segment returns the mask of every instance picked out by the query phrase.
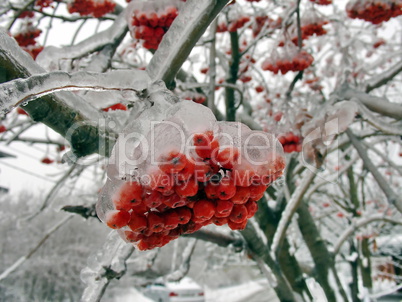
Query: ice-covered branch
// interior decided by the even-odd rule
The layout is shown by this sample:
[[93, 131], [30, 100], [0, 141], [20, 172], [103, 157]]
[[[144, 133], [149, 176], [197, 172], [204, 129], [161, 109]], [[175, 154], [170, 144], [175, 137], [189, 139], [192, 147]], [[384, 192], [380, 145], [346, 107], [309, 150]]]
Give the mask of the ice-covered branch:
[[168, 31], [164, 36], [147, 69], [152, 80], [163, 80], [169, 86], [173, 81], [175, 76], [190, 53], [194, 46], [210, 24], [230, 0], [188, 0], [180, 13], [173, 23]]
[[188, 235], [186, 236], [191, 237], [210, 242], [217, 244], [219, 246], [226, 247], [230, 245], [231, 244], [235, 246], [242, 246], [244, 242], [244, 241], [239, 238], [235, 237], [225, 234], [208, 230], [204, 230], [202, 229], [194, 233]]
[[18, 259], [13, 265], [8, 268], [2, 273], [0, 275], [0, 281], [6, 278], [19, 267], [27, 260], [32, 257], [33, 254], [46, 242], [49, 237], [70, 220], [74, 217], [73, 215], [69, 215], [60, 221], [49, 230], [42, 239], [38, 242], [36, 246], [30, 250], [27, 254]]
[[187, 275], [188, 271], [189, 271], [191, 258], [195, 249], [196, 244], [197, 240], [195, 239], [190, 239], [182, 253], [182, 262], [179, 268], [175, 271], [167, 275], [166, 278], [169, 281], [179, 281], [184, 277]]
[[360, 142], [349, 128], [346, 132], [352, 144], [360, 156], [365, 166], [370, 172], [387, 198], [388, 202], [396, 207], [398, 211], [402, 213], [402, 199], [394, 192], [385, 179], [378, 170], [378, 169], [373, 163], [370, 159], [367, 153], [366, 149]]
[[389, 217], [386, 217], [384, 213], [379, 213], [381, 214], [377, 214], [359, 219], [351, 223], [353, 224], [343, 232], [334, 246], [333, 253], [335, 255], [339, 252], [341, 247], [346, 240], [357, 230], [360, 228], [365, 226], [373, 222], [380, 221], [387, 222], [393, 224], [397, 224], [402, 225], [402, 222], [399, 220], [393, 219]]
[[81, 302], [96, 302], [100, 301], [111, 279], [119, 279], [126, 273], [126, 260], [130, 257], [134, 250], [133, 246], [124, 242], [114, 230], [108, 237], [102, 249], [89, 257], [88, 262], [88, 267], [84, 268], [81, 273], [81, 278], [84, 282], [87, 285], [81, 298]]
[[292, 195], [286, 206], [285, 210], [283, 212], [276, 231], [272, 241], [271, 250], [274, 256], [279, 250], [282, 242], [285, 236], [287, 228], [302, 199], [308, 188], [315, 177], [315, 173], [308, 169], [302, 177], [302, 180]]
[[358, 107], [358, 111], [362, 118], [364, 120], [374, 127], [383, 132], [386, 134], [396, 135], [401, 136], [402, 134], [402, 126], [401, 122], [399, 122], [395, 125], [393, 126], [388, 122], [383, 121], [369, 110], [357, 99], [351, 99], [351, 102], [355, 101], [356, 104], [357, 102]]
[[59, 71], [36, 75], [23, 79], [17, 79], [1, 84], [0, 85], [0, 108], [3, 113], [7, 113], [16, 106], [40, 97], [60, 91], [79, 90], [104, 91], [110, 90], [136, 93], [146, 88], [149, 82], [145, 71], [137, 70], [129, 71], [125, 70], [121, 71], [118, 70], [107, 73], [77, 72], [71, 74]]
[[38, 56], [36, 60], [41, 66], [47, 70], [54, 70], [60, 60], [65, 59], [69, 59], [80, 58], [93, 52], [102, 49], [105, 45], [113, 44], [121, 40], [126, 35], [128, 31], [127, 23], [125, 19], [125, 12], [122, 12], [108, 29], [98, 33], [75, 45], [61, 48], [50, 46], [45, 48]]
[[402, 61], [397, 62], [397, 63], [387, 70], [386, 70], [380, 74], [372, 78], [367, 81], [366, 88], [365, 90], [367, 93], [375, 89], [384, 85], [390, 81], [398, 74], [402, 71]]
[[[109, 150], [108, 146], [113, 144], [116, 136], [109, 128], [102, 132], [97, 125], [98, 121], [104, 119], [104, 115], [98, 110], [73, 93], [67, 92], [59, 92], [54, 95], [46, 96], [28, 103], [24, 108], [29, 114], [34, 121], [43, 123], [65, 137], [75, 125], [80, 125], [79, 131], [74, 131], [70, 138], [70, 144], [75, 155], [79, 157], [106, 151], [107, 155]], [[6, 76], [5, 80], [8, 81], [18, 78], [26, 78], [32, 75], [42, 74], [47, 72], [35, 62], [30, 55], [19, 47], [15, 40], [10, 37], [5, 31], [0, 28], [0, 65], [6, 72]], [[100, 149], [100, 137], [104, 140], [102, 143], [105, 148]]]
[[343, 91], [340, 96], [348, 100], [354, 98], [358, 99], [361, 102], [370, 110], [381, 114], [387, 116], [397, 119], [402, 119], [402, 105], [390, 102], [385, 98], [370, 95], [348, 87], [346, 87]]

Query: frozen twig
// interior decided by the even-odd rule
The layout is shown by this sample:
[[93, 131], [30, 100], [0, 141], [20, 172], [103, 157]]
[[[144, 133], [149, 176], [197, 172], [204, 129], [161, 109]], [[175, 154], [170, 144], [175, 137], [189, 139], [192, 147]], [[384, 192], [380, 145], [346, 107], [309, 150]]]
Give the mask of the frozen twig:
[[305, 193], [313, 180], [315, 176], [314, 172], [308, 169], [303, 176], [301, 182], [297, 187], [287, 204], [285, 209], [283, 212], [273, 239], [271, 247], [271, 256], [275, 259], [275, 255], [279, 252], [281, 245], [286, 233], [287, 228], [291, 220], [299, 205], [302, 200]]
[[88, 261], [88, 267], [82, 270], [81, 274], [81, 278], [86, 285], [86, 287], [81, 298], [81, 302], [96, 302], [100, 301], [105, 292], [107, 287], [112, 279], [120, 279], [125, 273], [127, 268], [126, 265], [126, 260], [130, 257], [134, 250], [133, 246], [124, 242], [115, 231], [113, 231], [108, 237], [102, 249], [91, 256]]
[[38, 55], [37, 60], [41, 66], [42, 66], [47, 70], [54, 70], [54, 66], [58, 66], [59, 61], [63, 59], [69, 59], [80, 58], [93, 52], [102, 49], [105, 45], [113, 44], [117, 41], [121, 40], [126, 34], [128, 31], [127, 23], [125, 19], [125, 14], [124, 12], [120, 14], [109, 28], [101, 32], [96, 34], [85, 40], [75, 45], [61, 48], [53, 47], [54, 46], [47, 47]]
[[386, 134], [396, 135], [401, 136], [402, 134], [402, 125], [399, 121], [396, 125], [392, 126], [389, 122], [382, 121], [380, 117], [379, 117], [374, 114], [364, 106], [360, 100], [352, 98], [350, 101], [356, 103], [358, 107], [358, 111], [362, 118], [364, 120], [371, 125]]
[[27, 260], [31, 258], [34, 253], [47, 241], [47, 239], [61, 227], [67, 223], [68, 221], [74, 217], [73, 215], [69, 215], [63, 219], [51, 228], [45, 235], [37, 244], [34, 248], [33, 248], [25, 255], [20, 258], [12, 265], [0, 274], [0, 281], [6, 278], [19, 267]]
[[356, 98], [366, 106], [370, 110], [381, 114], [387, 116], [400, 120], [402, 119], [402, 105], [395, 103], [390, 102], [385, 98], [374, 96], [358, 91], [348, 87], [345, 87], [340, 95], [344, 98], [350, 100], [348, 99]]
[[399, 61], [394, 65], [390, 68], [372, 78], [367, 81], [366, 88], [365, 90], [367, 93], [375, 89], [384, 85], [394, 78], [394, 77], [402, 71], [402, 61]]
[[166, 278], [169, 281], [179, 281], [184, 277], [186, 276], [190, 268], [190, 264], [191, 258], [195, 249], [196, 244], [197, 240], [193, 238], [190, 238], [188, 242], [182, 253], [182, 262], [179, 268], [175, 271], [167, 275]]
[[388, 202], [396, 207], [397, 210], [402, 213], [402, 199], [394, 192], [385, 179], [378, 170], [378, 169], [372, 162], [369, 157], [365, 148], [362, 144], [352, 132], [350, 129], [347, 129], [346, 132], [352, 144], [360, 156], [365, 166], [370, 172], [387, 198]]
[[18, 105], [46, 95], [60, 91], [79, 90], [104, 91], [112, 90], [112, 91], [137, 93], [146, 88], [149, 82], [145, 71], [138, 70], [130, 71], [116, 71], [118, 70], [107, 73], [95, 73], [82, 71], [70, 74], [65, 72], [58, 71], [45, 74], [36, 75], [23, 79], [17, 79], [4, 83], [0, 85], [0, 108], [5, 114]]
[[336, 242], [334, 246], [333, 253], [335, 255], [339, 252], [341, 247], [346, 240], [357, 230], [360, 228], [365, 226], [373, 222], [380, 221], [387, 222], [393, 224], [397, 224], [402, 225], [402, 221], [390, 218], [391, 217], [386, 217], [384, 213], [379, 213], [381, 214], [375, 214], [371, 216], [362, 218], [352, 222], [351, 226], [346, 229], [339, 237], [338, 241]]
[[164, 36], [158, 48], [150, 62], [147, 68], [152, 80], [163, 80], [168, 86], [172, 83], [174, 78], [196, 43], [221, 10], [225, 7], [229, 0], [207, 0], [203, 1], [197, 0], [188, 0], [180, 13], [173, 23], [168, 31]]

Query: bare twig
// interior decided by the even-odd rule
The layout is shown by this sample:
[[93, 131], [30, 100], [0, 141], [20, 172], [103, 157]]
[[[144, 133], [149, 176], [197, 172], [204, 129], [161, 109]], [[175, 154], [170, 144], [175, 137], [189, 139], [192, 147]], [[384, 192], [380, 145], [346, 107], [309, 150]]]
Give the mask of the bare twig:
[[5, 270], [0, 276], [0, 281], [6, 278], [19, 267], [27, 260], [31, 258], [40, 247], [46, 242], [49, 237], [70, 220], [74, 217], [73, 215], [69, 215], [53, 226], [37, 244], [36, 246], [29, 251], [27, 255], [23, 256], [17, 260], [14, 264]]
[[402, 213], [402, 199], [397, 196], [388, 183], [378, 170], [376, 166], [372, 162], [368, 156], [367, 152], [364, 146], [360, 142], [350, 129], [347, 129], [346, 132], [351, 142], [360, 156], [365, 166], [370, 172], [387, 198], [388, 202], [396, 207], [398, 211]]

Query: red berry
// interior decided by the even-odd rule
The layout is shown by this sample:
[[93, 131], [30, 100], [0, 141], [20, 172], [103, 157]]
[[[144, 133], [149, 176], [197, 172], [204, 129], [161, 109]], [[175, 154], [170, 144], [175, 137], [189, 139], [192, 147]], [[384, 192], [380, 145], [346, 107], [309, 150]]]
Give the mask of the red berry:
[[229, 147], [224, 149], [220, 151], [216, 157], [216, 159], [224, 169], [232, 169], [235, 163], [238, 163], [240, 153], [237, 147]]
[[214, 216], [211, 220], [211, 222], [215, 224], [216, 225], [220, 226], [224, 225], [228, 223], [228, 218], [226, 217], [220, 217]]
[[267, 188], [267, 186], [263, 184], [261, 185], [254, 185], [250, 186], [250, 200], [255, 201], [257, 201], [263, 197], [265, 192]]
[[240, 223], [236, 223], [230, 220], [228, 220], [228, 226], [233, 230], [241, 230], [245, 229], [246, 226], [248, 221], [246, 218], [245, 220]]
[[55, 161], [50, 159], [51, 158], [46, 157], [44, 158], [40, 161], [44, 164], [51, 164]]
[[126, 240], [133, 243], [134, 242], [136, 242], [142, 239], [144, 236], [143, 234], [130, 231], [125, 231], [124, 234]]
[[7, 129], [4, 125], [0, 125], [0, 133], [3, 133], [7, 131]]
[[217, 200], [216, 203], [216, 208], [215, 217], [221, 218], [222, 217], [228, 217], [230, 214], [233, 208], [233, 204], [231, 201], [227, 200]]
[[187, 203], [185, 199], [178, 195], [178, 194], [175, 193], [171, 195], [163, 198], [163, 204], [171, 208], [175, 208], [183, 206]]
[[187, 160], [187, 164], [186, 165], [180, 172], [176, 174], [176, 179], [180, 181], [185, 181], [189, 179], [194, 173], [195, 169], [195, 165], [194, 161], [190, 160]]
[[142, 203], [140, 203], [140, 204], [132, 206], [132, 211], [138, 214], [143, 214], [145, 213], [150, 209]]
[[248, 212], [247, 214], [247, 208], [243, 205], [234, 205], [231, 213], [229, 217], [229, 220], [236, 223], [240, 223], [247, 219]]
[[160, 192], [166, 192], [170, 191], [173, 187], [174, 183], [172, 176], [160, 170], [155, 170], [149, 174], [150, 181], [149, 185], [151, 189], [156, 190]]
[[196, 201], [193, 207], [193, 215], [194, 213], [193, 220], [196, 222], [200, 222], [205, 221], [211, 218], [215, 213], [215, 207], [213, 203], [209, 201], [205, 200], [198, 200], [200, 201]]
[[185, 155], [176, 151], [172, 151], [166, 156], [160, 156], [159, 161], [159, 167], [163, 172], [168, 173], [176, 173], [181, 171], [186, 165], [188, 161]]
[[175, 210], [169, 210], [171, 211], [167, 211], [163, 214], [165, 226], [166, 231], [167, 230], [171, 230], [177, 227], [180, 221], [180, 218], [178, 214]]
[[257, 202], [249, 200], [245, 205], [248, 215], [247, 213], [247, 218], [250, 218], [254, 216], [258, 209], [258, 205]]
[[107, 211], [105, 218], [107, 226], [114, 229], [119, 229], [125, 226], [129, 223], [131, 217], [129, 212], [128, 212], [124, 210], [112, 210], [108, 212]]
[[142, 186], [137, 182], [125, 182], [118, 190], [114, 195], [112, 199], [115, 207], [118, 210], [123, 210], [130, 211], [133, 207], [142, 203]]
[[210, 199], [214, 199], [219, 198], [218, 188], [219, 184], [214, 183], [210, 182], [209, 183], [208, 182], [204, 188], [205, 193], [209, 200]]
[[144, 215], [140, 215], [132, 211], [130, 220], [128, 224], [128, 225], [131, 230], [138, 233], [144, 231], [147, 227], [147, 219]]
[[150, 212], [148, 215], [147, 219], [148, 221], [148, 226], [149, 230], [155, 233], [157, 233], [162, 232], [165, 226], [164, 220], [162, 216], [159, 214], [155, 212]]
[[249, 187], [242, 187], [238, 186], [237, 188], [236, 186], [236, 194], [229, 200], [235, 204], [245, 204], [248, 200], [250, 196], [250, 191]]
[[162, 198], [163, 198], [161, 193], [157, 191], [152, 190], [152, 191], [146, 191], [143, 197], [143, 204], [149, 208], [155, 208], [159, 207], [162, 203]]
[[226, 176], [222, 178], [217, 189], [218, 194], [218, 198], [222, 200], [228, 200], [232, 198], [236, 193], [236, 187], [234, 184], [233, 180], [227, 176]]
[[121, 110], [126, 111], [127, 109], [127, 108], [124, 104], [118, 103], [113, 105], [112, 105], [108, 107], [102, 109], [102, 111], [108, 112], [110, 111]]
[[187, 224], [190, 220], [192, 216], [192, 213], [190, 209], [186, 207], [179, 207], [181, 208], [177, 208], [176, 211], [179, 217], [179, 224]]
[[179, 196], [184, 197], [190, 197], [196, 195], [198, 191], [198, 185], [197, 181], [193, 178], [191, 178], [186, 181], [180, 183], [175, 186], [175, 191]]

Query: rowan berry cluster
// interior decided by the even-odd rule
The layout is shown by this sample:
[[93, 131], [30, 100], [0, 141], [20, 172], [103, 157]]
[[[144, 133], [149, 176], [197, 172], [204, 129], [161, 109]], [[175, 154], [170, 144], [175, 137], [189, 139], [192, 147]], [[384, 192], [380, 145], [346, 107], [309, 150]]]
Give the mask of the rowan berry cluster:
[[[40, 35], [42, 31], [39, 29], [35, 27], [29, 22], [23, 25], [24, 29], [13, 36], [21, 48], [27, 52], [31, 55], [34, 60], [43, 49], [43, 46], [39, 45], [37, 41], [36, 40]], [[30, 15], [27, 15], [28, 19]]]
[[285, 153], [300, 152], [302, 151], [302, 139], [301, 137], [296, 135], [292, 132], [288, 132], [288, 133], [277, 138], [282, 145]]
[[274, 29], [280, 27], [282, 23], [282, 19], [280, 17], [276, 20], [272, 19], [265, 15], [261, 15], [255, 17], [254, 23], [250, 25], [251, 30], [252, 29], [254, 39], [259, 34], [264, 26], [268, 28]]
[[402, 14], [402, 2], [399, 0], [369, 0], [365, 1], [357, 0], [352, 0], [347, 3], [346, 8], [347, 15], [351, 18], [356, 19], [361, 19], [370, 22], [374, 24], [379, 24], [387, 21]]
[[319, 5], [328, 5], [332, 4], [332, 0], [311, 0], [309, 1]]
[[[162, 246], [184, 234], [190, 234], [209, 224], [221, 226], [226, 224], [233, 230], [240, 230], [245, 228], [249, 218], [253, 217], [258, 208], [257, 201], [261, 199], [268, 186], [282, 174], [285, 164], [281, 146], [273, 136], [263, 132], [250, 130], [247, 126], [237, 123], [212, 121], [204, 114], [208, 108], [192, 102], [180, 102], [172, 111], [176, 113], [167, 120], [176, 123], [186, 136], [186, 147], [180, 148], [175, 144], [176, 138], [170, 126], [159, 124], [154, 136], [157, 162], [152, 164], [148, 159], [136, 169], [137, 175], [113, 182], [106, 182], [102, 195], [109, 201], [108, 205], [98, 204], [97, 212], [99, 216], [109, 227], [116, 229], [124, 240], [131, 242], [140, 250], [147, 250]], [[207, 127], [200, 131], [200, 125], [197, 121], [197, 116], [188, 117], [189, 112], [197, 112]], [[186, 124], [189, 120], [194, 120], [194, 123]], [[166, 148], [167, 140], [171, 145]]]
[[314, 59], [310, 54], [303, 50], [291, 56], [288, 53], [283, 56], [278, 56], [278, 55], [268, 58], [262, 63], [261, 68], [265, 71], [269, 70], [276, 74], [280, 73], [285, 74], [290, 71], [301, 71], [309, 67], [313, 63]]
[[144, 40], [143, 47], [147, 49], [157, 49], [164, 35], [170, 27], [174, 20], [178, 15], [178, 10], [180, 5], [180, 1], [170, 0], [172, 1], [167, 0], [160, 2], [152, 2], [147, 3], [141, 2], [132, 2], [129, 7], [129, 11], [132, 11], [128, 15], [128, 22], [130, 27], [130, 31], [133, 38], [141, 40]]
[[92, 16], [96, 18], [99, 18], [105, 15], [114, 11], [116, 4], [115, 2], [107, 0], [74, 0], [68, 4], [68, 9], [69, 13], [77, 13], [83, 16]]

